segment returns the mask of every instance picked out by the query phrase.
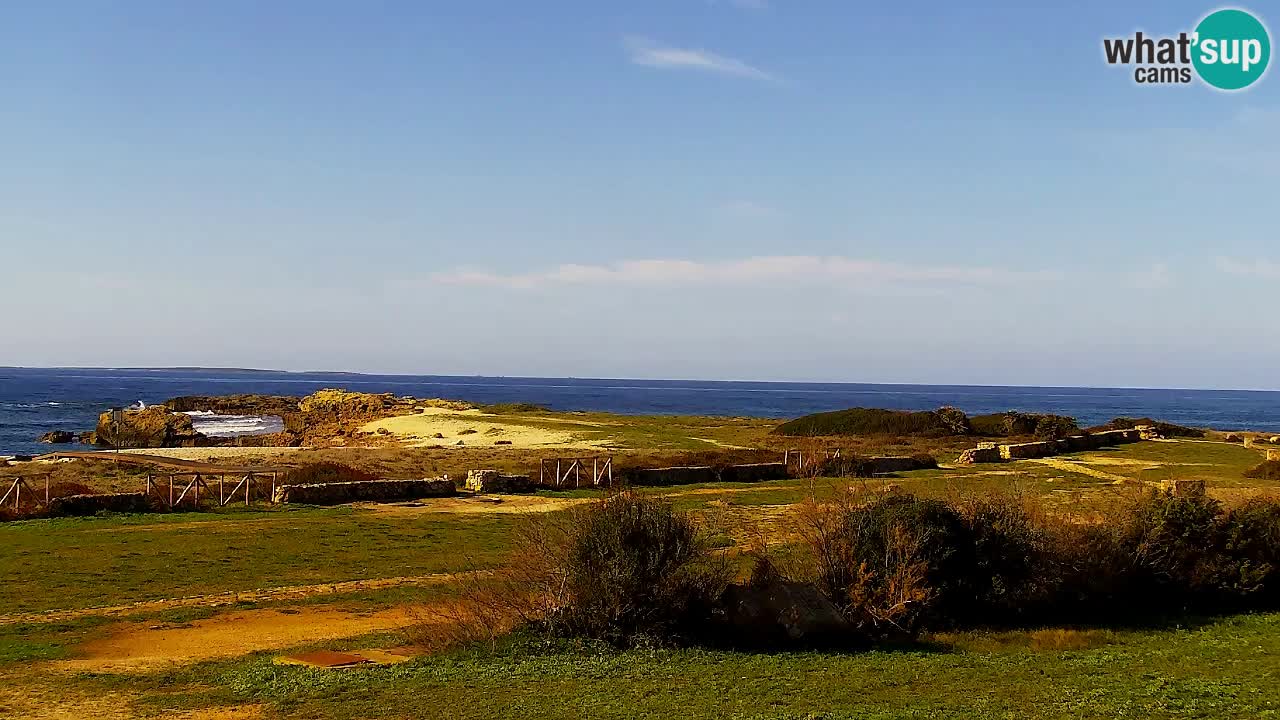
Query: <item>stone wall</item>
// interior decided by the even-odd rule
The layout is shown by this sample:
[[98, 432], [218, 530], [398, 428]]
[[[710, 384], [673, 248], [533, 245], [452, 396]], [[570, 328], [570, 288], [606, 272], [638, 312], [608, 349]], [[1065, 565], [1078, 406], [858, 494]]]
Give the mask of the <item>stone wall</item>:
[[318, 505], [332, 505], [363, 501], [396, 501], [435, 497], [444, 497], [457, 494], [453, 481], [446, 477], [433, 479], [365, 481], [285, 485], [277, 486], [272, 500], [276, 503], [298, 503]]
[[530, 492], [534, 490], [534, 481], [529, 475], [504, 475], [495, 469], [469, 470], [464, 486], [465, 489], [479, 493], [517, 493]]
[[762, 482], [788, 479], [790, 476], [786, 464], [781, 462], [774, 463], [761, 463], [734, 465], [723, 468], [720, 474], [721, 482], [739, 482], [743, 483]]
[[92, 494], [74, 495], [51, 499], [47, 514], [55, 516], [85, 516], [94, 515], [100, 512], [112, 512], [129, 513], [148, 512], [152, 509], [145, 493], [116, 493], [112, 494]]
[[627, 472], [627, 476], [631, 484], [636, 485], [661, 486], [707, 483], [720, 481], [720, 475], [716, 468], [709, 466], [679, 466], [675, 467], [634, 469]]
[[992, 443], [980, 443], [978, 447], [963, 452], [957, 460], [958, 464], [992, 463], [1005, 461], [1048, 457], [1068, 452], [1076, 452], [1093, 450], [1106, 447], [1137, 442], [1152, 436], [1138, 427], [1133, 429], [1111, 430], [1085, 435], [1078, 435], [1056, 440], [1050, 440], [1027, 443], [996, 445]]

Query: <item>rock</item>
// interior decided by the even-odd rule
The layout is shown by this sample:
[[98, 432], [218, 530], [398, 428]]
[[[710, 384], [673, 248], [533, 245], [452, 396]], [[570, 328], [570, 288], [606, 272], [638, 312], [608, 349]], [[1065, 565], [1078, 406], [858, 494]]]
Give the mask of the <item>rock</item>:
[[39, 439], [39, 442], [53, 444], [62, 444], [71, 443], [76, 440], [76, 435], [70, 431], [60, 430], [55, 430], [44, 433]]
[[469, 470], [464, 486], [468, 490], [479, 493], [514, 493], [531, 492], [534, 488], [534, 483], [531, 477], [526, 475], [505, 475], [496, 470], [488, 469], [484, 470]]
[[1267, 461], [1280, 461], [1280, 450], [1267, 450]]
[[86, 431], [78, 434], [78, 440], [81, 444], [96, 445], [96, 433], [93, 431]]
[[455, 444], [455, 446], [464, 446], [465, 442], [462, 440], [458, 440]]
[[438, 439], [443, 439], [445, 436], [441, 433], [438, 432], [433, 435], [433, 438]]
[[508, 440], [498, 440], [494, 441], [494, 446], [501, 445], [512, 445], [512, 441]]
[[1232, 433], [1225, 436], [1224, 442], [1231, 443], [1239, 443], [1243, 442], [1243, 438], [1241, 435]]
[[851, 626], [838, 608], [812, 584], [772, 579], [744, 584], [731, 584], [719, 599], [722, 618], [733, 644], [766, 647], [822, 647], [845, 646], [852, 632]]
[[1280, 436], [1274, 436], [1268, 439], [1271, 444], [1280, 444]]
[[1002, 462], [1002, 458], [999, 449], [990, 443], [991, 447], [982, 447], [982, 446], [964, 451], [957, 460], [957, 464], [966, 464], [995, 463]]
[[120, 428], [116, 428], [112, 411], [101, 413], [94, 433], [96, 445], [102, 447], [149, 448], [197, 447], [208, 446], [214, 444], [209, 438], [194, 430], [191, 417], [185, 414], [172, 412], [165, 407], [157, 405], [141, 410], [125, 410]]

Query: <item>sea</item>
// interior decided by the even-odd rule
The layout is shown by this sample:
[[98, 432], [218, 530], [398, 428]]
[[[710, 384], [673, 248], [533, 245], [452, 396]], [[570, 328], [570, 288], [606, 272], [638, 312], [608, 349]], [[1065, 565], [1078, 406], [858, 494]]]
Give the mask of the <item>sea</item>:
[[[174, 396], [250, 393], [300, 396], [324, 388], [465, 400], [478, 403], [531, 403], [562, 411], [600, 411], [627, 414], [683, 414], [788, 418], [815, 412], [857, 407], [927, 410], [950, 404], [972, 414], [1015, 410], [1069, 415], [1084, 425], [1100, 424], [1118, 416], [1149, 417], [1189, 426], [1280, 432], [1280, 391], [1153, 389], [827, 383], [394, 375], [183, 368], [169, 369], [0, 368], [0, 454], [36, 455], [54, 449], [36, 439], [49, 430], [92, 430], [100, 413], [110, 408], [159, 403]], [[230, 436], [276, 431], [278, 419], [248, 416], [198, 415], [192, 417], [195, 428], [212, 435]]]

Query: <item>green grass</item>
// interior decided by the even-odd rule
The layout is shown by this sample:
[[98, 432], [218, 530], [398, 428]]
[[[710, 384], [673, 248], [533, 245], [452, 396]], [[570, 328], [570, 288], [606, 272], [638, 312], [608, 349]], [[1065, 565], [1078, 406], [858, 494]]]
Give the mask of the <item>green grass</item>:
[[513, 520], [510, 516], [423, 515], [396, 517], [346, 508], [303, 508], [299, 509], [24, 521], [0, 525], [0, 545], [7, 549], [0, 557], [0, 614], [89, 607], [193, 595], [350, 580], [430, 574], [491, 566], [505, 556]]
[[406, 665], [349, 671], [324, 671], [273, 665], [268, 656], [195, 666], [141, 677], [105, 676], [80, 677], [78, 684], [146, 694], [141, 710], [239, 703], [265, 703], [269, 716], [343, 720], [368, 717], [539, 718], [966, 718], [1262, 718], [1280, 715], [1280, 614], [1222, 618], [1181, 628], [1090, 633], [1079, 650], [1036, 649], [1035, 635], [1026, 632], [970, 633], [944, 636], [912, 646], [857, 653], [744, 653], [698, 650], [616, 651], [595, 646], [562, 644], [549, 648], [531, 640], [513, 642], [496, 651], [474, 650], [418, 660]]

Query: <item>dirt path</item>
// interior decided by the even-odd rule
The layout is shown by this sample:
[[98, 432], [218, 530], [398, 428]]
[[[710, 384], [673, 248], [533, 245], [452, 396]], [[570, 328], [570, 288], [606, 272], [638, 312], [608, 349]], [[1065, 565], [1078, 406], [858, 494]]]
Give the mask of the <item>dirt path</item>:
[[1133, 478], [1123, 476], [1110, 473], [1081, 464], [1055, 458], [1041, 458], [1030, 460], [1032, 462], [1044, 465], [1068, 472], [1084, 475], [1117, 483], [1133, 482]]
[[0, 625], [15, 624], [33, 624], [59, 622], [87, 616], [123, 616], [179, 608], [202, 607], [220, 607], [242, 602], [257, 602], [302, 599], [316, 596], [409, 586], [426, 586], [446, 583], [461, 577], [465, 574], [439, 573], [430, 575], [371, 579], [309, 585], [289, 586], [256, 590], [234, 591], [205, 595], [144, 601], [130, 604], [79, 609], [0, 615]]
[[76, 649], [77, 657], [50, 663], [53, 669], [70, 672], [143, 672], [170, 666], [240, 656], [259, 651], [272, 650], [402, 628], [421, 622], [428, 616], [428, 612], [402, 607], [360, 613], [322, 607], [308, 606], [296, 608], [251, 610], [227, 613], [177, 626], [125, 623], [110, 635], [82, 644]]

